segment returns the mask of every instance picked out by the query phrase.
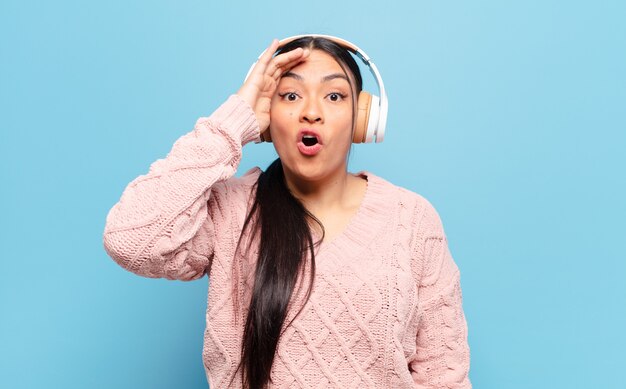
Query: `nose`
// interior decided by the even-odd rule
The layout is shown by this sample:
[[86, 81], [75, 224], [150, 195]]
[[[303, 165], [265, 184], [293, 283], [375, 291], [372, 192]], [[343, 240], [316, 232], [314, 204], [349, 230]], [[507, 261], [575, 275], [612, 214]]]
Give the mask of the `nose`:
[[305, 122], [312, 124], [318, 122], [323, 123], [323, 118], [322, 111], [315, 99], [307, 99], [307, 100], [301, 112], [300, 121]]

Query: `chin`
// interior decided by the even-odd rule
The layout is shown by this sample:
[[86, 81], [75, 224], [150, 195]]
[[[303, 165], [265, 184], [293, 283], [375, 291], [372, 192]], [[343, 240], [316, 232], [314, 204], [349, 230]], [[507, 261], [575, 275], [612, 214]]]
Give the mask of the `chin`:
[[289, 174], [298, 179], [311, 182], [321, 181], [329, 177], [346, 171], [346, 166], [342, 164], [330, 167], [327, 161], [314, 158], [301, 160], [302, 158], [291, 159], [287, 161], [281, 158], [286, 174]]

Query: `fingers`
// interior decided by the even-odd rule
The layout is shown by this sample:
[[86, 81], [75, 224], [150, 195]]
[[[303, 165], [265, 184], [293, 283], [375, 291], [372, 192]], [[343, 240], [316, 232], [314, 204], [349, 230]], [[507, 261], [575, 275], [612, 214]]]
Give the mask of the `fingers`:
[[268, 97], [274, 93], [274, 90], [283, 74], [306, 59], [310, 54], [310, 50], [299, 48], [274, 56], [279, 46], [279, 41], [274, 39], [267, 49], [261, 55], [243, 84], [237, 92], [248, 104], [256, 110], [256, 106], [260, 96]]
[[266, 71], [268, 63], [271, 61], [274, 54], [278, 48], [280, 42], [276, 39], [273, 40], [266, 50], [262, 53], [252, 71], [250, 76], [257, 75], [263, 75]]
[[273, 40], [270, 45], [262, 54], [258, 61], [260, 64], [264, 64], [266, 65], [269, 63], [279, 46], [279, 42], [277, 39], [273, 39]]
[[285, 73], [298, 64], [306, 59], [310, 55], [310, 50], [301, 48], [298, 48], [293, 50], [286, 53], [280, 54], [273, 58], [269, 64], [265, 74], [267, 74], [274, 79], [277, 80]]
[[310, 50], [301, 48], [297, 48], [288, 52], [279, 54], [274, 57], [274, 55], [279, 46], [279, 41], [275, 39], [272, 42], [260, 57], [250, 75], [267, 75], [276, 80], [284, 73], [305, 59], [310, 54]]

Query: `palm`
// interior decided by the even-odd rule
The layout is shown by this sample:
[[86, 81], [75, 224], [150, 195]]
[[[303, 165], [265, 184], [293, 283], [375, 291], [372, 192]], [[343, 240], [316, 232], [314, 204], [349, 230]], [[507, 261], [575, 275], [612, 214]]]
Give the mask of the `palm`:
[[249, 77], [244, 83], [238, 92], [241, 97], [248, 102], [254, 111], [261, 133], [269, 127], [270, 121], [270, 111], [271, 101], [279, 81], [283, 74], [308, 56], [308, 52], [302, 49], [298, 49], [272, 57], [278, 46], [278, 41], [275, 40], [258, 60]]
[[270, 111], [271, 101], [278, 84], [276, 80], [266, 75], [263, 75], [257, 94], [256, 102], [253, 108], [257, 117], [261, 131], [263, 131], [269, 127], [270, 119]]

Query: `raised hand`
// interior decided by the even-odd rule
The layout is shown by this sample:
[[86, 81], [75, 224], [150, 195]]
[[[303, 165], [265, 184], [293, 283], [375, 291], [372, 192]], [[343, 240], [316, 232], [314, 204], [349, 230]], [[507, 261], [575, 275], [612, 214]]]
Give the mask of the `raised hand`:
[[293, 67], [307, 58], [310, 53], [308, 49], [298, 48], [289, 52], [280, 54], [274, 57], [273, 56], [279, 46], [279, 41], [274, 39], [270, 45], [261, 56], [254, 67], [249, 76], [237, 93], [241, 97], [248, 102], [254, 111], [262, 134], [269, 127], [270, 119], [270, 110], [271, 100], [279, 81], [283, 74]]

